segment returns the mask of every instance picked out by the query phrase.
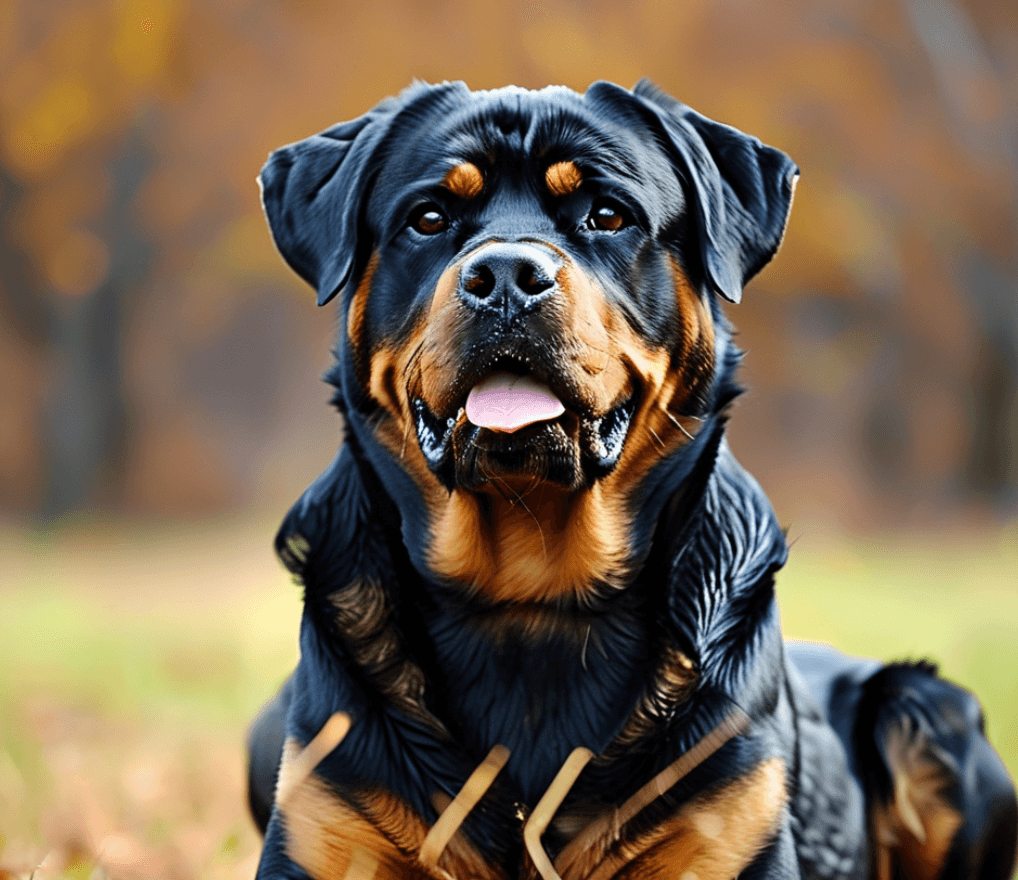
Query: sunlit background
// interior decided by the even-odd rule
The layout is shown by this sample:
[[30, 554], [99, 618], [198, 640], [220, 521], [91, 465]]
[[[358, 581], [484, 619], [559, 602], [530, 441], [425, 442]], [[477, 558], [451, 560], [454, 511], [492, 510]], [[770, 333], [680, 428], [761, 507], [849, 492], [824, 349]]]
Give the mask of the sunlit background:
[[269, 552], [275, 523], [335, 451], [341, 429], [319, 376], [328, 363], [334, 317], [278, 259], [260, 213], [255, 177], [269, 150], [361, 113], [412, 80], [465, 79], [472, 87], [568, 85], [581, 90], [600, 77], [628, 85], [647, 75], [678, 98], [791, 154], [803, 171], [784, 248], [730, 312], [748, 356], [730, 434], [736, 454], [761, 480], [795, 544], [779, 586], [786, 632], [879, 657], [928, 656], [984, 699], [992, 741], [1018, 773], [1018, 483], [1014, 449], [1018, 428], [1018, 5], [1000, 0], [835, 0], [774, 4], [735, 0], [350, 2], [18, 0], [0, 5], [0, 878], [90, 878], [251, 878], [259, 843], [242, 801], [243, 732], [247, 721], [295, 663], [299, 596]]

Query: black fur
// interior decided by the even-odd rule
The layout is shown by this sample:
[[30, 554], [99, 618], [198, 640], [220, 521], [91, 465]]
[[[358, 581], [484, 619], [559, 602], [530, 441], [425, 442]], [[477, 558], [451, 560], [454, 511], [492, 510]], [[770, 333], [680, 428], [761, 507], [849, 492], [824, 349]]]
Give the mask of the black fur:
[[[335, 460], [288, 513], [277, 538], [277, 551], [305, 589], [300, 665], [251, 730], [251, 808], [267, 839], [258, 878], [308, 876], [286, 854], [286, 826], [270, 805], [284, 735], [307, 744], [337, 710], [353, 717], [351, 732], [315, 771], [353, 804], [364, 786], [379, 786], [399, 797], [431, 825], [438, 817], [430, 796], [437, 790], [453, 796], [494, 743], [509, 745], [512, 757], [461, 831], [487, 862], [515, 878], [522, 862], [521, 823], [574, 746], [584, 745], [603, 757], [586, 767], [563, 806], [619, 804], [739, 708], [752, 723], [639, 814], [629, 831], [653, 828], [702, 793], [715, 791], [773, 757], [786, 767], [788, 800], [767, 843], [741, 876], [869, 878], [874, 858], [867, 809], [888, 801], [891, 775], [883, 750], [886, 730], [908, 718], [965, 767], [949, 797], [965, 818], [942, 877], [1006, 878], [1014, 853], [1014, 789], [984, 737], [970, 697], [922, 667], [882, 667], [809, 646], [786, 649], [778, 624], [773, 578], [788, 556], [785, 537], [762, 490], [732, 457], [723, 436], [739, 355], [716, 296], [738, 303], [744, 285], [777, 252], [798, 170], [783, 153], [698, 114], [644, 82], [632, 91], [597, 82], [582, 96], [565, 89], [473, 93], [459, 84], [413, 87], [359, 118], [273, 153], [262, 174], [264, 207], [277, 245], [286, 261], [317, 290], [320, 305], [339, 296], [342, 317], [332, 381], [348, 434]], [[509, 630], [494, 635], [487, 621], [506, 609], [433, 575], [428, 560], [429, 523], [421, 488], [374, 434], [380, 416], [347, 338], [346, 314], [372, 254], [379, 255], [363, 326], [365, 348], [407, 339], [447, 265], [485, 240], [536, 237], [574, 256], [649, 346], [672, 346], [681, 318], [662, 282], [665, 258], [674, 257], [709, 309], [715, 325], [714, 375], [683, 413], [702, 422], [694, 440], [656, 462], [633, 492], [638, 500], [629, 535], [629, 580], [623, 590], [595, 589], [587, 603], [561, 601], [540, 611], [550, 623], [541, 638]], [[336, 620], [335, 598], [364, 578], [382, 585], [399, 646], [383, 668], [367, 668]], [[487, 163], [486, 197], [458, 206], [450, 233], [423, 246], [407, 234], [407, 216], [422, 199], [448, 204], [440, 184], [452, 158]], [[661, 709], [651, 729], [625, 749], [614, 743], [666, 651], [681, 651], [699, 674], [695, 690]], [[611, 198], [633, 217], [625, 233], [595, 239], [579, 230], [596, 194]], [[547, 164], [561, 159], [584, 165], [584, 187], [556, 203], [532, 183]], [[405, 661], [420, 671], [425, 689], [416, 710], [392, 703], [377, 685]], [[542, 843], [553, 859], [569, 838], [552, 825]], [[947, 704], [965, 704], [942, 735]]]

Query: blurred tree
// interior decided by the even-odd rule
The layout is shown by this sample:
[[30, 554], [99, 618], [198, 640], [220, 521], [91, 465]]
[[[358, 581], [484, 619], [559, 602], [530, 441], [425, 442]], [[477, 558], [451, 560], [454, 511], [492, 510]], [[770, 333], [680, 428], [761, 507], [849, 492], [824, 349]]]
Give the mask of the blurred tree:
[[47, 342], [51, 335], [53, 317], [47, 299], [39, 294], [41, 283], [31, 259], [18, 244], [13, 233], [16, 210], [24, 194], [24, 186], [12, 175], [7, 167], [0, 165], [0, 307], [4, 319], [26, 344], [37, 345]]
[[[137, 192], [152, 168], [152, 156], [141, 132], [131, 128], [109, 163], [110, 192], [107, 205], [96, 226], [102, 252], [91, 256], [106, 267], [96, 288], [61, 302], [53, 342], [56, 351], [43, 441], [47, 452], [46, 491], [41, 512], [48, 520], [97, 500], [117, 501], [124, 474], [129, 428], [122, 370], [123, 335], [131, 301], [142, 290], [151, 260], [151, 246], [139, 236], [134, 211]], [[87, 270], [100, 277], [99, 265]], [[83, 279], [75, 273], [71, 285]]]
[[1018, 237], [1018, 211], [1014, 210], [1014, 189], [1018, 176], [1018, 107], [1006, 100], [1007, 78], [1006, 65], [1014, 63], [1014, 55], [995, 58], [966, 8], [954, 0], [904, 0], [914, 29], [926, 51], [954, 139], [970, 154], [972, 162], [1010, 171], [1004, 183], [1011, 191], [1011, 254], [995, 253], [996, 248], [969, 245], [958, 266], [959, 282], [968, 295], [963, 297], [980, 337], [980, 351], [972, 377], [972, 438], [961, 474], [968, 490], [1002, 503], [1014, 502], [1018, 488], [1013, 459], [1018, 430], [1018, 259], [1012, 242]]
[[92, 505], [167, 513], [210, 512], [263, 500], [282, 506], [329, 459], [339, 428], [313, 378], [327, 362], [330, 325], [275, 253], [260, 215], [254, 178], [269, 149], [358, 114], [413, 79], [465, 79], [475, 87], [563, 83], [581, 90], [598, 77], [631, 84], [643, 74], [703, 111], [787, 150], [804, 170], [785, 246], [733, 315], [751, 352], [745, 376], [752, 388], [731, 428], [737, 451], [775, 494], [784, 517], [820, 511], [858, 525], [959, 510], [972, 498], [1014, 503], [1018, 330], [1016, 310], [1018, 11], [995, 0], [826, 0], [765, 7], [743, 0], [511, 3], [506, 0], [429, 4], [382, 0], [373, 5], [272, 0], [16, 0], [0, 10], [0, 431], [0, 507], [54, 515]]

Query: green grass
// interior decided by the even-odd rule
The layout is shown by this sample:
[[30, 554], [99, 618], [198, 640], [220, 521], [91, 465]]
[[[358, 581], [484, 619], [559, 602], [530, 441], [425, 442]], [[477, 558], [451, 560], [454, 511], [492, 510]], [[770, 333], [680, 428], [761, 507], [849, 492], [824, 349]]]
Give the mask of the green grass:
[[58, 871], [43, 876], [88, 877], [97, 865], [112, 877], [251, 878], [261, 843], [246, 812], [243, 787], [243, 739], [247, 724], [296, 662], [301, 595], [271, 554], [272, 523], [234, 528], [222, 525], [164, 532], [117, 528], [38, 535], [13, 529], [0, 531], [3, 550], [0, 574], [0, 850], [0, 867], [25, 877], [47, 855]]
[[[0, 616], [0, 693], [15, 697], [44, 692], [68, 698], [101, 712], [183, 715], [215, 724], [247, 717], [265, 697], [265, 685], [295, 663], [300, 594], [268, 552], [263, 553], [265, 569], [248, 582], [220, 566], [214, 569], [188, 563], [188, 540], [171, 539], [133, 551], [132, 561], [114, 560], [105, 576], [97, 558], [104, 550], [59, 543], [42, 548], [31, 569], [3, 587], [4, 614]], [[143, 565], [147, 554], [151, 556], [152, 570]], [[223, 542], [243, 540], [228, 533]]]
[[[253, 876], [259, 842], [243, 806], [243, 734], [248, 721], [296, 662], [300, 595], [271, 554], [272, 522], [234, 526], [219, 524], [160, 532], [123, 528], [63, 531], [45, 537], [13, 528], [0, 529], [0, 865], [23, 877], [49, 852], [63, 858], [64, 876], [87, 876], [96, 863], [112, 876], [237, 878]], [[1018, 772], [1018, 530], [1013, 528], [987, 537], [899, 538], [891, 542], [799, 539], [778, 582], [783, 624], [787, 636], [831, 643], [845, 652], [887, 659], [928, 657], [940, 663], [943, 674], [978, 693], [987, 712], [989, 736], [1014, 776]]]

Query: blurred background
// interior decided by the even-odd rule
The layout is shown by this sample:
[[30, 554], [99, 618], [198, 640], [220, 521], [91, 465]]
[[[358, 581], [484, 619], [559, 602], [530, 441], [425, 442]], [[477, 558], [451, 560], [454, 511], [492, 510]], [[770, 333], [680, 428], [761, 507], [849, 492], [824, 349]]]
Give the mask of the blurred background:
[[763, 5], [745, 0], [376, 2], [251, 0], [10, 0], [0, 10], [0, 645], [0, 877], [38, 877], [252, 877], [259, 843], [242, 802], [243, 729], [295, 662], [299, 596], [269, 552], [275, 523], [334, 453], [341, 429], [319, 377], [329, 361], [334, 319], [277, 256], [261, 215], [255, 177], [270, 150], [360, 113], [413, 80], [462, 79], [475, 88], [560, 83], [580, 90], [601, 77], [629, 86], [645, 75], [686, 103], [788, 152], [803, 170], [784, 247], [730, 314], [748, 353], [731, 438], [736, 453], [767, 489], [796, 546], [779, 586], [786, 632], [879, 657], [928, 656], [984, 699], [992, 742], [1018, 773], [1018, 473], [1015, 461], [1018, 413], [1018, 7], [1003, 0], [820, 0]]

